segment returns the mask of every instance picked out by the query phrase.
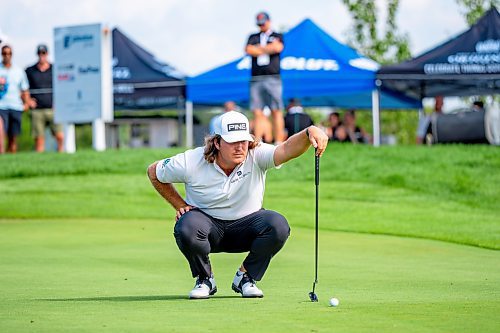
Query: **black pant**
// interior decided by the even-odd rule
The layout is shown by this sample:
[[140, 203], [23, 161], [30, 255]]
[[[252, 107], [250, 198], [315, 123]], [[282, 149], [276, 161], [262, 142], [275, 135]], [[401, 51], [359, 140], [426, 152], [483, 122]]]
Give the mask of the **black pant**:
[[209, 253], [227, 252], [232, 253], [249, 252], [243, 263], [249, 275], [257, 281], [261, 280], [272, 258], [284, 245], [290, 233], [290, 229], [287, 221], [282, 215], [276, 212], [263, 209], [237, 220], [221, 220], [213, 218], [197, 208], [186, 213], [179, 219], [174, 228], [174, 235], [179, 248], [189, 262], [193, 277], [209, 277], [212, 273], [209, 257]]

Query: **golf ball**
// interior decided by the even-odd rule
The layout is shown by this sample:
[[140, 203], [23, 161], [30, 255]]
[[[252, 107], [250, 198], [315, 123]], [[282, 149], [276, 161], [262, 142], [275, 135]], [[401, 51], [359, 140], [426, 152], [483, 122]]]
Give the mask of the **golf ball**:
[[329, 302], [330, 306], [331, 306], [335, 307], [339, 305], [339, 300], [336, 298], [331, 298]]

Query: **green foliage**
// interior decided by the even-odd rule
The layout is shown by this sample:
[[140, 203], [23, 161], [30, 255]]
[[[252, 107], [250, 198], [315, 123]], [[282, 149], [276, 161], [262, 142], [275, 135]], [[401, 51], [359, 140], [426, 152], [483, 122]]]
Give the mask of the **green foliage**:
[[381, 132], [384, 136], [390, 134], [396, 136], [397, 142], [398, 144], [409, 145], [416, 143], [416, 131], [418, 124], [418, 113], [414, 110], [406, 110], [392, 111], [388, 110], [384, 112], [381, 112], [380, 116], [381, 128]]
[[473, 25], [480, 18], [484, 15], [484, 13], [492, 7], [498, 8], [500, 5], [500, 0], [456, 0], [457, 3], [462, 9], [463, 14], [469, 26]]
[[[22, 126], [21, 133], [18, 138], [18, 151], [34, 151], [34, 139], [31, 132], [31, 112], [24, 112], [22, 117], [22, 121], [21, 126]], [[87, 149], [92, 147], [92, 128], [91, 124], [84, 124], [80, 125], [75, 125], [75, 138], [77, 149]]]
[[33, 151], [34, 149], [34, 140], [31, 134], [31, 113], [29, 112], [23, 112], [21, 123], [21, 133], [18, 137], [17, 139], [18, 143], [18, 151]]
[[354, 21], [349, 42], [351, 46], [370, 58], [382, 64], [386, 64], [398, 62], [410, 58], [411, 54], [409, 46], [409, 38], [407, 34], [398, 33], [398, 28], [396, 22], [396, 15], [399, 4], [399, 0], [387, 0], [387, 18], [385, 24], [383, 34], [379, 30], [379, 26], [376, 7], [375, 0], [342, 0], [344, 4], [352, 15]]

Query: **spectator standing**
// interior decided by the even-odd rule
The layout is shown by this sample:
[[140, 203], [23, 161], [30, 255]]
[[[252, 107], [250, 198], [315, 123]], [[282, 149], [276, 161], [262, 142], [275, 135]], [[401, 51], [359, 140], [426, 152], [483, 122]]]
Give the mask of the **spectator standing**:
[[52, 66], [48, 60], [48, 47], [42, 44], [37, 47], [38, 62], [32, 66], [26, 69], [26, 74], [29, 82], [31, 95], [33, 100], [32, 107], [32, 134], [35, 140], [35, 150], [38, 152], [43, 152], [45, 147], [45, 128], [49, 127], [57, 143], [57, 151], [63, 152], [63, 135], [62, 126], [54, 123], [54, 116], [52, 96]]
[[254, 114], [254, 133], [257, 139], [261, 139], [264, 134], [266, 117], [262, 110], [267, 105], [271, 110], [273, 122], [274, 141], [279, 144], [284, 141], [285, 136], [284, 131], [284, 120], [282, 112], [283, 107], [282, 94], [282, 83], [280, 73], [280, 55], [284, 47], [283, 38], [281, 34], [272, 31], [270, 18], [268, 14], [264, 12], [259, 12], [256, 17], [256, 24], [259, 26], [260, 32], [249, 36], [245, 50], [246, 53], [252, 57], [251, 81], [250, 86], [250, 106]]
[[3, 140], [6, 134], [8, 138], [8, 146], [7, 151], [13, 153], [17, 153], [17, 137], [21, 131], [22, 112], [32, 106], [29, 91], [29, 85], [24, 71], [20, 68], [12, 64], [12, 49], [10, 45], [5, 45], [1, 48], [2, 62], [0, 65], [0, 145], [0, 153], [4, 153], [5, 149]]
[[420, 119], [417, 130], [417, 134], [416, 143], [421, 144], [427, 143], [428, 144], [432, 143], [432, 128], [431, 124], [433, 118], [434, 120], [440, 114], [442, 114], [442, 110], [444, 102], [443, 96], [435, 96], [435, 105], [433, 113], [430, 115], [425, 116]]
[[287, 132], [287, 136], [289, 137], [314, 124], [310, 116], [304, 112], [303, 108], [299, 100], [294, 98], [290, 100], [289, 104], [287, 107], [287, 113], [285, 117], [285, 128]]

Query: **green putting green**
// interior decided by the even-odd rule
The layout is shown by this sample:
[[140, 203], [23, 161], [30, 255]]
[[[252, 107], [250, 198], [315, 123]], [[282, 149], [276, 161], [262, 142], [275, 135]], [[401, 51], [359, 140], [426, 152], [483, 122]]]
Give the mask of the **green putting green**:
[[[498, 332], [499, 326], [497, 316], [500, 306], [500, 253], [496, 251], [429, 240], [325, 231], [320, 233], [319, 283], [317, 287], [319, 303], [310, 303], [308, 296], [314, 278], [313, 233], [311, 229], [294, 227], [288, 243], [274, 259], [264, 279], [259, 285], [265, 293], [264, 299], [242, 299], [230, 289], [233, 274], [243, 258], [243, 254], [214, 254], [212, 259], [219, 291], [211, 300], [187, 300], [187, 294], [193, 285], [186, 262], [176, 247], [169, 223], [155, 220], [105, 220], [93, 219], [35, 220], [1, 220], [0, 251], [0, 287], [2, 298], [0, 305], [0, 327], [3, 332], [35, 331], [40, 332], [106, 331], [127, 332], [231, 332], [242, 327], [261, 332]], [[328, 307], [330, 297], [339, 297], [340, 307]]]

